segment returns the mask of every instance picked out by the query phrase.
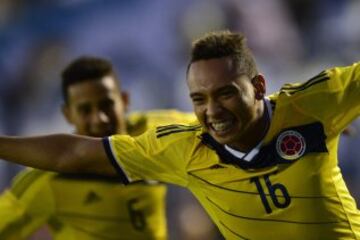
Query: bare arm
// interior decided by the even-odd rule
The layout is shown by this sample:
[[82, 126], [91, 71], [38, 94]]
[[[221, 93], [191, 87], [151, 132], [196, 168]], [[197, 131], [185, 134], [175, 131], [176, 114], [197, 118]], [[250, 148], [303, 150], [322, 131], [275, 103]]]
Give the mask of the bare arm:
[[116, 175], [115, 171], [111, 164], [108, 160], [102, 143], [101, 138], [95, 138], [77, 135], [65, 134], [53, 134], [55, 135], [50, 135], [31, 137], [0, 137], [0, 158], [11, 162], [40, 169], [68, 173], [91, 173], [105, 175]]

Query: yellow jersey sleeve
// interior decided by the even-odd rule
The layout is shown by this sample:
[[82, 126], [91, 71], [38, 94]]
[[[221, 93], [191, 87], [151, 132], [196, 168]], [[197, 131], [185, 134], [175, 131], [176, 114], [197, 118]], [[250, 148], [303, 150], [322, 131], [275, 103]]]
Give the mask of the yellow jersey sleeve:
[[130, 182], [135, 178], [139, 178], [151, 180], [156, 180], [176, 184], [182, 186], [186, 186], [188, 182], [186, 170], [190, 160], [190, 155], [196, 145], [193, 135], [197, 133], [200, 129], [200, 125], [169, 125], [167, 126], [160, 126], [149, 131], [138, 137], [133, 137], [121, 135], [112, 136], [108, 138], [104, 138], [104, 145], [110, 160], [121, 175]]
[[53, 204], [47, 183], [48, 175], [39, 170], [27, 169], [19, 174], [15, 179], [13, 184], [10, 189], [7, 189], [0, 197], [0, 239], [14, 239], [18, 240], [27, 238], [40, 227], [46, 223], [53, 210]]
[[360, 114], [360, 103], [359, 99], [360, 95], [360, 61], [350, 66], [344, 67], [336, 67], [322, 72], [304, 83], [294, 84], [285, 84], [280, 91], [280, 97], [285, 97], [282, 95], [286, 95], [293, 106], [307, 115], [315, 117], [324, 124], [324, 126], [328, 133], [335, 135], [342, 131], [346, 126]]

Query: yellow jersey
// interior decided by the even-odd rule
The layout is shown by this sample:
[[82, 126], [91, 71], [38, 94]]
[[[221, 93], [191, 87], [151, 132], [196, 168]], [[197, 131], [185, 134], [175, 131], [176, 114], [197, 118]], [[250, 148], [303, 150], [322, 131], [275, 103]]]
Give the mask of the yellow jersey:
[[179, 185], [188, 188], [198, 199], [226, 239], [307, 240], [360, 239], [360, 212], [357, 208], [354, 200], [349, 193], [338, 166], [337, 152], [339, 136], [342, 130], [355, 118], [360, 114], [360, 62], [351, 66], [329, 69], [301, 84], [285, 84], [278, 93], [270, 96], [268, 108], [272, 108], [271, 123], [258, 152], [249, 161], [235, 156], [224, 146], [218, 143], [197, 124], [177, 124], [157, 127], [138, 137], [116, 135], [103, 139], [104, 146], [110, 158], [118, 167], [119, 173], [130, 182], [135, 178], [151, 179]]
[[[55, 240], [101, 240], [105, 239], [120, 240], [127, 239], [131, 240], [142, 239], [167, 239], [167, 233], [165, 211], [165, 199], [166, 187], [161, 184], [146, 184], [139, 182], [125, 186], [121, 183], [119, 178], [107, 178], [95, 176], [67, 175], [33, 169], [27, 169], [17, 175], [10, 189], [6, 190], [0, 197], [0, 240], [17, 240], [26, 239], [39, 228], [47, 224]], [[130, 134], [136, 136], [150, 127], [175, 121], [180, 123], [193, 122], [195, 118], [194, 114], [183, 113], [173, 110], [161, 110], [142, 113], [133, 113], [128, 118], [128, 129]]]

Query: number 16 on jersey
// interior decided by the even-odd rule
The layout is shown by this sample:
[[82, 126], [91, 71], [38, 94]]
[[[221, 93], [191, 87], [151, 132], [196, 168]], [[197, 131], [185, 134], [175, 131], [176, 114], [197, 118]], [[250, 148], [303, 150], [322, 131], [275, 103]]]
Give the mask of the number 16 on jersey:
[[[263, 178], [264, 182], [269, 193], [270, 194], [266, 194], [260, 180], [260, 177], [255, 177], [250, 179], [251, 182], [255, 183], [257, 189], [259, 193], [259, 195], [264, 206], [265, 210], [268, 214], [272, 213], [272, 208], [270, 207], [269, 200], [269, 196], [270, 198], [276, 208], [285, 208], [289, 206], [291, 202], [291, 199], [287, 190], [285, 186], [279, 183], [272, 184], [268, 175], [265, 175]], [[278, 193], [278, 195], [275, 194]]]

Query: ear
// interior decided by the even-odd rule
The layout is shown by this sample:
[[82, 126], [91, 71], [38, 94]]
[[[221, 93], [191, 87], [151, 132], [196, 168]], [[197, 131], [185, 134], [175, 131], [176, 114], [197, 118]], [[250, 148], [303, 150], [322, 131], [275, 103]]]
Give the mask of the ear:
[[70, 110], [67, 104], [65, 103], [64, 103], [61, 108], [62, 112], [63, 115], [66, 120], [69, 124], [72, 124], [72, 122]]
[[263, 99], [266, 93], [266, 84], [264, 76], [262, 74], [258, 74], [258, 75], [254, 77], [251, 81], [254, 87], [255, 91], [255, 97], [258, 101], [259, 100]]
[[121, 97], [124, 104], [124, 111], [127, 112], [129, 108], [130, 102], [130, 98], [128, 92], [124, 91], [121, 92]]

